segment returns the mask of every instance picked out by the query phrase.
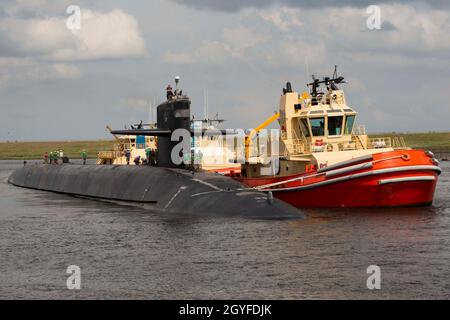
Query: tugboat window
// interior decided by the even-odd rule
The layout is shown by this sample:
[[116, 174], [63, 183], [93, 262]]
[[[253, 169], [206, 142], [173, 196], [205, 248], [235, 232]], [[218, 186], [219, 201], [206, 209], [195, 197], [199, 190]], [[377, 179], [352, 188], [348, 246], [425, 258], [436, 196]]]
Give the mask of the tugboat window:
[[353, 115], [351, 115], [346, 117], [345, 134], [351, 134], [352, 132], [353, 127], [355, 119], [355, 116]]
[[314, 118], [310, 119], [311, 129], [313, 137], [314, 136], [324, 136], [324, 130], [325, 118], [323, 117], [319, 118]]
[[299, 124], [300, 122], [300, 127], [302, 134], [303, 132], [304, 137], [310, 137], [310, 134], [308, 126], [307, 119], [300, 119]]
[[341, 135], [342, 133], [343, 120], [343, 116], [335, 116], [331, 117], [328, 117], [328, 135], [333, 136]]

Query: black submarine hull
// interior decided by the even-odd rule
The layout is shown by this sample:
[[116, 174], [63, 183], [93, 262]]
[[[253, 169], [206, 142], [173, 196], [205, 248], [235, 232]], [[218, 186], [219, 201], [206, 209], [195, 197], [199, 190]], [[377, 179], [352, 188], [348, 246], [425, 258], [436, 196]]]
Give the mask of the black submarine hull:
[[178, 213], [258, 217], [283, 217], [302, 218], [303, 216], [297, 209], [264, 193], [249, 189], [235, 180], [214, 173], [202, 172], [192, 173], [186, 170], [146, 166], [116, 166], [82, 165], [65, 164], [61, 165], [50, 165], [38, 164], [27, 165], [13, 172], [7, 181], [15, 186], [89, 198], [137, 205], [151, 209]]

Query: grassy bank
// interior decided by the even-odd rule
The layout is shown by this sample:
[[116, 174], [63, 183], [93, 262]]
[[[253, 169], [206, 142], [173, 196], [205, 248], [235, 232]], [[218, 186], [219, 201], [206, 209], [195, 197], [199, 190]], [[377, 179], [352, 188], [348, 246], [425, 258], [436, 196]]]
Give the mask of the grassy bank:
[[427, 149], [431, 149], [450, 148], [450, 132], [430, 132], [428, 133], [390, 133], [370, 134], [370, 137], [379, 137], [396, 136], [404, 138], [407, 146], [414, 148]]
[[56, 150], [63, 150], [68, 157], [73, 159], [80, 158], [80, 154], [83, 149], [87, 150], [89, 158], [96, 158], [99, 151], [102, 150], [107, 150], [113, 147], [113, 141], [65, 141], [61, 142], [0, 142], [0, 160], [10, 160], [41, 159], [44, 153]]
[[[69, 158], [80, 158], [80, 154], [83, 149], [86, 149], [90, 158], [97, 158], [97, 153], [101, 150], [107, 150], [113, 147], [113, 141], [106, 141], [75, 141], [53, 142], [0, 142], [0, 159], [3, 160], [41, 159], [44, 152], [48, 152], [62, 149]], [[370, 137], [400, 136], [404, 138], [407, 145], [414, 148], [422, 148], [430, 150], [444, 148], [450, 148], [450, 132], [431, 132], [429, 133], [390, 133], [370, 134]]]

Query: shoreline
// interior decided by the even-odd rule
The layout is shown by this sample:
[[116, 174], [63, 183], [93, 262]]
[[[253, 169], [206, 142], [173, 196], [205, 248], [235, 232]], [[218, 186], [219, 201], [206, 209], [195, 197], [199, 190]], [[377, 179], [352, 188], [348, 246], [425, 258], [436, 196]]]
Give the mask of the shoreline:
[[[88, 154], [88, 159], [96, 159], [99, 151], [110, 150], [114, 144], [114, 140], [93, 140], [91, 141], [54, 141], [22, 142], [18, 141], [10, 142], [0, 142], [0, 160], [37, 160], [41, 159], [45, 151], [49, 152], [53, 150], [63, 150], [65, 155], [72, 159], [80, 159], [82, 150], [87, 150]], [[415, 149], [436, 150], [450, 150], [450, 132], [431, 132], [427, 133], [384, 133], [368, 134], [372, 138], [393, 136], [402, 137], [404, 138], [407, 146]]]
[[0, 160], [41, 160], [44, 153], [56, 150], [63, 150], [64, 154], [71, 159], [77, 159], [81, 158], [81, 152], [85, 149], [88, 153], [88, 159], [96, 159], [99, 151], [112, 149], [114, 142], [113, 140], [95, 140], [93, 141], [64, 141], [20, 142], [0, 142]]

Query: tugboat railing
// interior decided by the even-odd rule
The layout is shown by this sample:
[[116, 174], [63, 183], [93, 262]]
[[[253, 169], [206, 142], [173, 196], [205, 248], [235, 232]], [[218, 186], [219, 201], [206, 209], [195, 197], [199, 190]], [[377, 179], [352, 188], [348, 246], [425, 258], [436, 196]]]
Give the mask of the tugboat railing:
[[406, 144], [404, 138], [402, 137], [395, 136], [393, 137], [384, 137], [370, 138], [368, 147], [377, 149], [378, 148], [388, 148], [401, 149], [406, 148]]
[[298, 155], [308, 153], [312, 152], [311, 151], [311, 144], [309, 143], [305, 143], [305, 141], [301, 139], [297, 139], [293, 140], [290, 140], [293, 142], [289, 143], [285, 143], [286, 148], [285, 149], [284, 156], [291, 155]]

